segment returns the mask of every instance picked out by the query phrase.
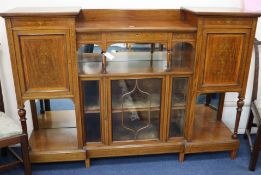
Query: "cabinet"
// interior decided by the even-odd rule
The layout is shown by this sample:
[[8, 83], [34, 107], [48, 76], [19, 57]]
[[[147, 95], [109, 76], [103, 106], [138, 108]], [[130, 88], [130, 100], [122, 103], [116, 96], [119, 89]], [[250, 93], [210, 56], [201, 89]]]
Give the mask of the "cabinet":
[[205, 89], [208, 87], [214, 88], [215, 90], [220, 89], [221, 91], [223, 87], [235, 88], [240, 88], [242, 84], [242, 80], [244, 73], [244, 64], [246, 64], [246, 53], [248, 45], [247, 41], [249, 38], [250, 29], [206, 29], [203, 33], [202, 65], [202, 71], [200, 79], [200, 88]]
[[30, 98], [30, 96], [38, 97], [45, 96], [53, 94], [64, 96], [73, 94], [72, 89], [72, 69], [69, 30], [42, 30], [20, 30], [14, 31], [14, 37], [15, 49], [17, 57], [18, 72], [19, 74], [21, 86], [21, 91], [23, 98]]
[[[183, 162], [185, 154], [193, 153], [223, 151], [230, 151], [231, 158], [235, 158], [239, 145], [237, 137], [237, 132], [243, 105], [257, 19], [260, 14], [236, 9], [187, 8], [168, 10], [90, 10], [75, 8], [19, 8], [0, 14], [5, 18], [18, 105], [18, 109], [23, 109], [25, 100], [30, 100], [33, 109], [33, 99], [45, 99], [68, 98], [74, 103], [74, 109], [64, 112], [58, 116], [54, 111], [50, 111], [50, 116], [41, 118], [32, 110], [34, 125], [34, 130], [29, 140], [31, 147], [31, 162], [51, 162], [85, 160], [86, 166], [90, 166], [90, 158], [169, 153], [179, 153], [179, 160]], [[234, 132], [230, 131], [221, 120], [225, 92], [239, 92]], [[199, 94], [220, 93], [221, 99], [218, 105], [218, 112], [208, 105], [197, 103]], [[55, 129], [46, 126], [38, 127], [39, 119], [42, 125], [55, 126]], [[70, 128], [62, 127], [64, 124]]]

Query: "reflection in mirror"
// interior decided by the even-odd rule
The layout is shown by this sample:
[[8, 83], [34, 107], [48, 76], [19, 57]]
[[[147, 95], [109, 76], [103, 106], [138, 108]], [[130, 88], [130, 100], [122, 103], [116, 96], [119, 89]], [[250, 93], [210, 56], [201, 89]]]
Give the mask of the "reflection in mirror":
[[101, 63], [100, 63], [102, 59], [102, 50], [99, 45], [93, 44], [84, 44], [86, 45], [82, 45], [78, 50], [78, 60], [79, 72], [85, 74], [90, 74], [99, 73], [101, 69]]
[[158, 43], [117, 43], [110, 45], [110, 47], [106, 50], [114, 57], [111, 59], [107, 61], [151, 61], [149, 60], [156, 61], [156, 60], [161, 61], [166, 60], [166, 46], [162, 44]]
[[176, 43], [172, 49], [172, 59], [171, 64], [173, 68], [187, 68], [192, 69], [194, 57], [194, 50], [193, 46], [189, 43], [183, 42], [179, 42], [181, 43]]
[[78, 59], [84, 61], [90, 62], [94, 62], [101, 61], [102, 55], [102, 50], [98, 45], [94, 44], [84, 44], [86, 45], [82, 45], [78, 50]]
[[47, 129], [68, 128], [76, 128], [76, 127], [75, 107], [73, 101], [70, 99], [40, 99], [38, 100], [31, 100], [30, 103], [33, 120], [37, 120], [34, 122], [38, 124], [39, 129]]

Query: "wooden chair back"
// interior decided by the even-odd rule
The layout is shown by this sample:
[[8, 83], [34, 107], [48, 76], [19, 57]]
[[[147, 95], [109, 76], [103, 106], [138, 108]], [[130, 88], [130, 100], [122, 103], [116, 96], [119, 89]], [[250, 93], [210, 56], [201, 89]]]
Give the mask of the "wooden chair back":
[[258, 87], [259, 71], [259, 57], [260, 59], [259, 53], [260, 55], [258, 46], [261, 45], [261, 41], [258, 41], [256, 38], [254, 43], [255, 57], [255, 64], [254, 79], [253, 86], [252, 97], [251, 101], [255, 101], [257, 98], [258, 91]]

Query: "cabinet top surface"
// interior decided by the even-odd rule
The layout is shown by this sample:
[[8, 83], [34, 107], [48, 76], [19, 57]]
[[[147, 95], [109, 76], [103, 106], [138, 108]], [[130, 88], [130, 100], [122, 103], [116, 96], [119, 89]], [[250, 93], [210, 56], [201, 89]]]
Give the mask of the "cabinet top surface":
[[80, 7], [17, 7], [19, 8], [15, 8], [2, 13], [0, 13], [0, 16], [6, 17], [11, 16], [74, 16], [78, 15], [81, 9]]
[[219, 7], [182, 7], [181, 9], [185, 10], [183, 11], [188, 11], [193, 13], [197, 15], [210, 16], [214, 15], [223, 16], [245, 16], [247, 17], [254, 16], [256, 17], [261, 16], [261, 11], [250, 11], [246, 9], [242, 8], [237, 8]]
[[[64, 16], [75, 16], [79, 14], [81, 10], [83, 10], [90, 11], [87, 9], [82, 9], [79, 7], [19, 7], [0, 13], [0, 16], [6, 17], [10, 16]], [[261, 16], [261, 11], [249, 11], [245, 9], [241, 8], [235, 8], [215, 7], [181, 7], [182, 10], [191, 12], [197, 15], [220, 15], [225, 16], [223, 15], [242, 16]], [[123, 11], [156, 11], [160, 9], [153, 9], [149, 10], [141, 9], [140, 10], [134, 9], [129, 9], [127, 10], [120, 10]], [[169, 9], [166, 11], [177, 11], [180, 9]], [[118, 9], [112, 9], [109, 11], [116, 11], [120, 9]], [[108, 9], [102, 9], [105, 10], [110, 10]]]

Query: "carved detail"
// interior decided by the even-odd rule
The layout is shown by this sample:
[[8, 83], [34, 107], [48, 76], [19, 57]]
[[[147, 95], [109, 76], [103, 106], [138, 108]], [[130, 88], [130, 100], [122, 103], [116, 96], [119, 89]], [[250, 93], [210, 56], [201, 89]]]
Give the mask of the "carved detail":
[[239, 99], [237, 102], [237, 107], [236, 120], [235, 125], [234, 132], [232, 136], [233, 139], [237, 139], [238, 129], [239, 124], [242, 110], [243, 110], [242, 108], [244, 105], [244, 98], [242, 97], [237, 98]]
[[26, 113], [25, 109], [19, 109], [18, 112], [19, 118], [20, 116], [20, 120], [22, 127], [23, 133], [26, 134], [27, 134], [27, 130], [26, 119], [25, 115], [26, 117]]

